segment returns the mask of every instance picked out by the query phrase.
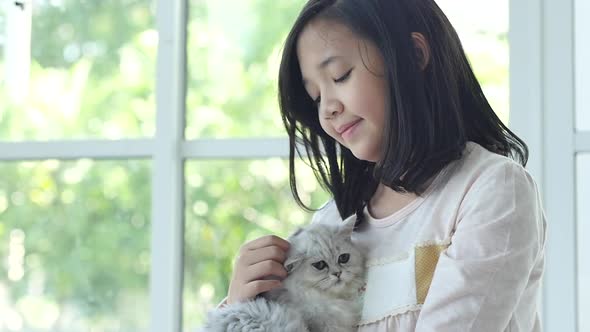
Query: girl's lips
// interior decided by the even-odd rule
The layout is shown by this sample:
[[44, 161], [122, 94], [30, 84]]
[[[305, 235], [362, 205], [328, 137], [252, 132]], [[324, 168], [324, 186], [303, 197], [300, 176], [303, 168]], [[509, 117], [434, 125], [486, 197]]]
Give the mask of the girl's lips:
[[342, 138], [346, 139], [352, 135], [354, 130], [357, 126], [362, 120], [363, 119], [359, 119], [346, 125], [342, 127], [341, 126], [341, 130], [340, 134]]
[[353, 121], [341, 126], [337, 128], [337, 132], [340, 134], [342, 134], [347, 130], [353, 126], [361, 120], [362, 119], [358, 119], [358, 120]]

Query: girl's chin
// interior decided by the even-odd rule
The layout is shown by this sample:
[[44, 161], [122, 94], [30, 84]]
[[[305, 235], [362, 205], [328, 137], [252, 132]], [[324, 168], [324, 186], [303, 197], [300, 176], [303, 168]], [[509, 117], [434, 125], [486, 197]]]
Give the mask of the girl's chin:
[[350, 149], [354, 156], [358, 159], [370, 162], [376, 162], [379, 160], [378, 159], [374, 154], [366, 153], [368, 152], [364, 150], [360, 151], [352, 149]]
[[357, 159], [366, 161], [371, 162], [378, 162], [379, 156], [360, 144], [360, 142], [355, 142], [358, 144], [352, 144], [344, 142], [338, 138], [338, 143], [342, 146], [346, 147]]

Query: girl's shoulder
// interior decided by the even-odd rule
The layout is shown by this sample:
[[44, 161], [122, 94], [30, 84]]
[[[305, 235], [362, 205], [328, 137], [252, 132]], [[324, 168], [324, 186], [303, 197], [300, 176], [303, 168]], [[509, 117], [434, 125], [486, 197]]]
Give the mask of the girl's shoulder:
[[522, 165], [510, 158], [490, 151], [475, 142], [468, 142], [461, 159], [452, 163], [442, 172], [447, 174], [442, 181], [445, 185], [442, 187], [453, 188], [461, 187], [466, 190], [472, 190], [482, 186], [492, 184], [497, 185], [496, 189], [500, 189], [502, 186], [509, 188], [516, 185], [530, 188], [532, 192], [537, 192], [537, 186], [533, 177]]
[[477, 173], [487, 173], [494, 172], [494, 170], [502, 169], [519, 174], [522, 176], [530, 176], [527, 170], [519, 163], [513, 159], [490, 151], [475, 142], [468, 142], [466, 148], [465, 156], [464, 158], [467, 165], [473, 171]]

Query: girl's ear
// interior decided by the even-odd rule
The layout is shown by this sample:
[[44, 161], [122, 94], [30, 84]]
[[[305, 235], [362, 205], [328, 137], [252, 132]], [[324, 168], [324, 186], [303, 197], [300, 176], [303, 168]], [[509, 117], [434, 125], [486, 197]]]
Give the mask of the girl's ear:
[[426, 40], [425, 36], [417, 32], [412, 32], [411, 36], [413, 40], [419, 65], [421, 70], [424, 70], [428, 65], [430, 61], [430, 47], [427, 40]]

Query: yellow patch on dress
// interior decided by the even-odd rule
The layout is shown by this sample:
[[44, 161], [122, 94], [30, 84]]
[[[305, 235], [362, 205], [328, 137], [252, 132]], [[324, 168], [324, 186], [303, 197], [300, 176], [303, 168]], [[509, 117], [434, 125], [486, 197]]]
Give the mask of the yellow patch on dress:
[[434, 272], [440, 256], [441, 252], [447, 248], [448, 244], [443, 245], [429, 245], [417, 247], [415, 249], [415, 276], [416, 288], [417, 304], [423, 304], [428, 293], [433, 277]]

